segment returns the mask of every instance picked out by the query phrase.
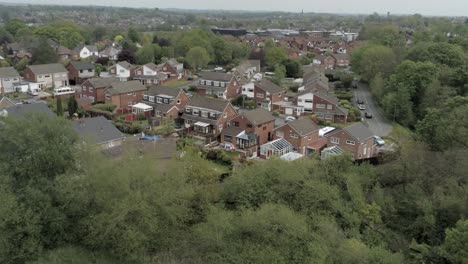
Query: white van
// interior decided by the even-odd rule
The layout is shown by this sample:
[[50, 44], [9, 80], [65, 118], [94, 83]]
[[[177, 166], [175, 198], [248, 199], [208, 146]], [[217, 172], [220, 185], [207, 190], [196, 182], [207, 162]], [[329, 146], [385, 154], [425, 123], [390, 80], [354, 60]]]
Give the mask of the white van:
[[75, 94], [75, 90], [73, 88], [69, 87], [64, 87], [62, 88], [58, 88], [54, 89], [54, 96], [66, 95]]

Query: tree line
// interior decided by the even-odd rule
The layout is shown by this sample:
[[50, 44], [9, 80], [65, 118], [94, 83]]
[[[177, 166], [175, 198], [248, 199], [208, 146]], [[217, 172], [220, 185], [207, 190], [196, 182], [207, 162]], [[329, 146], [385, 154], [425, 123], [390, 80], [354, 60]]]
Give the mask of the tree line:
[[395, 136], [402, 144], [398, 154], [379, 167], [352, 164], [350, 156], [343, 156], [324, 161], [309, 159], [292, 162], [273, 160], [241, 164], [226, 178], [221, 178], [218, 170], [195, 149], [187, 148], [182, 156], [169, 160], [157, 160], [151, 155], [141, 156], [138, 151], [128, 151], [122, 158], [112, 159], [91, 148], [81, 144], [67, 120], [37, 114], [18, 119], [10, 118], [2, 120], [0, 138], [0, 202], [0, 263], [65, 263], [72, 260], [84, 263], [454, 263], [466, 263], [466, 246], [468, 235], [467, 179], [468, 153], [465, 147], [435, 152], [422, 142], [415, 141], [406, 130], [398, 129]]
[[371, 92], [382, 107], [387, 118], [415, 131], [419, 139], [423, 140], [435, 150], [445, 150], [454, 147], [468, 147], [467, 135], [468, 131], [468, 123], [466, 117], [468, 108], [466, 96], [468, 92], [467, 43], [467, 35], [456, 26], [440, 29], [436, 26], [417, 29], [410, 34], [393, 25], [370, 23], [364, 27], [361, 37], [367, 41], [366, 45], [353, 52], [351, 60], [353, 69], [361, 76], [361, 80], [369, 83]]

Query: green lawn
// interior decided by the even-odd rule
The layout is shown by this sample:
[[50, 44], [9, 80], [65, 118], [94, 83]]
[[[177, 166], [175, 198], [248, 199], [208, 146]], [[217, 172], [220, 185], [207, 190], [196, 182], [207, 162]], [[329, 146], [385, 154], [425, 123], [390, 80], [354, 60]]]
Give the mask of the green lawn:
[[178, 87], [186, 84], [190, 82], [184, 79], [180, 79], [182, 80], [179, 80], [172, 82], [167, 83], [167, 86], [172, 87]]
[[10, 98], [20, 100], [26, 99], [30, 99], [31, 97], [31, 96], [25, 93], [21, 93], [16, 92], [6, 95]]

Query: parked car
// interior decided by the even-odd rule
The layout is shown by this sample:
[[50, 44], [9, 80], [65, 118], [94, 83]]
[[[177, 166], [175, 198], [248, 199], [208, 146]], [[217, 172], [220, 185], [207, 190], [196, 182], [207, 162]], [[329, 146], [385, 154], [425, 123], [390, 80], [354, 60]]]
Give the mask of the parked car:
[[358, 107], [360, 110], [365, 110], [366, 109], [365, 105], [361, 104], [359, 104]]
[[374, 117], [371, 115], [373, 114], [369, 112], [365, 112], [365, 117], [370, 119], [370, 118]]
[[361, 98], [357, 98], [357, 103], [360, 104], [364, 104], [364, 102]]
[[379, 146], [383, 146], [385, 143], [385, 142], [382, 138], [378, 136], [374, 136], [374, 140], [377, 145]]
[[286, 122], [288, 122], [296, 120], [296, 118], [292, 116], [287, 116], [285, 119]]
[[216, 71], [221, 71], [225, 70], [221, 67], [217, 67], [213, 69]]
[[187, 79], [189, 81], [193, 81], [194, 79], [194, 77], [192, 76], [188, 76]]

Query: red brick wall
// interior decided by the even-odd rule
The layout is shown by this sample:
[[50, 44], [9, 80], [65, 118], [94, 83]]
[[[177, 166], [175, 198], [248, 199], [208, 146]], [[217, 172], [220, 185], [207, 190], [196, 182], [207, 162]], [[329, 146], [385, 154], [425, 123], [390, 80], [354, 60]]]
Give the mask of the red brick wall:
[[70, 80], [74, 80], [79, 77], [79, 72], [74, 68], [72, 64], [69, 64], [66, 68], [68, 71], [68, 75]]
[[[178, 107], [176, 108], [182, 109], [188, 104], [190, 103], [190, 99], [186, 94], [185, 92], [180, 92], [176, 98], [175, 99], [174, 105]], [[178, 105], [177, 100], [180, 100], [180, 102]]]
[[[327, 146], [329, 147], [334, 146], [338, 146], [342, 149], [346, 151], [351, 152], [356, 160], [359, 159], [359, 154], [363, 154], [363, 146], [361, 146], [360, 142], [358, 142], [347, 133], [345, 131], [341, 130], [339, 131], [334, 133], [328, 136], [328, 141]], [[340, 139], [339, 144], [332, 143], [332, 138], [336, 138]], [[352, 145], [346, 144], [346, 140], [355, 141], [355, 145]]]
[[226, 97], [228, 100], [231, 99], [236, 98], [241, 92], [241, 87], [237, 80], [233, 77], [226, 90]]
[[[228, 120], [232, 119], [233, 117], [237, 115], [237, 113], [230, 103], [228, 105], [224, 111], [221, 115], [216, 126], [216, 134], [218, 134], [222, 131], [219, 131], [219, 127], [218, 125], [222, 124], [224, 129], [225, 127], [226, 129]], [[224, 114], [224, 113], [226, 113], [226, 118]]]
[[[277, 128], [273, 130], [273, 137], [274, 141], [276, 139], [281, 138], [276, 135], [276, 132], [279, 131], [283, 132], [283, 138], [289, 142], [298, 152], [305, 155], [305, 146], [319, 139], [319, 132], [318, 130], [314, 131], [310, 134], [309, 134], [304, 137], [302, 137], [294, 130], [287, 124], [285, 125]], [[298, 136], [298, 138], [295, 138], [291, 137], [291, 134], [294, 134]]]
[[135, 97], [132, 93], [132, 95], [128, 95], [127, 93], [115, 95], [114, 94], [110, 100], [106, 98], [105, 101], [107, 103], [111, 103], [117, 106], [117, 108], [129, 108], [128, 103], [131, 102], [133, 103], [131, 104], [135, 104], [142, 101], [143, 97], [144, 91], [137, 91], [139, 92], [135, 92]]
[[[254, 85], [254, 100], [257, 102], [265, 101], [266, 99], [266, 92], [264, 90], [260, 88], [256, 85]], [[263, 98], [258, 98], [257, 95], [259, 94], [263, 94]]]
[[27, 68], [24, 70], [23, 79], [28, 81], [35, 82], [37, 81], [36, 78], [35, 74], [28, 68]]
[[[267, 143], [269, 140], [269, 134], [271, 138], [272, 136], [272, 132], [274, 128], [274, 121], [273, 121], [259, 125], [261, 126], [256, 126], [251, 123], [248, 119], [241, 115], [239, 115], [230, 120], [230, 125], [233, 126], [235, 122], [238, 122], [238, 127], [242, 128], [242, 129], [246, 130], [247, 133], [255, 133], [258, 137], [257, 143], [261, 145]], [[248, 126], [250, 125], [251, 127]]]

